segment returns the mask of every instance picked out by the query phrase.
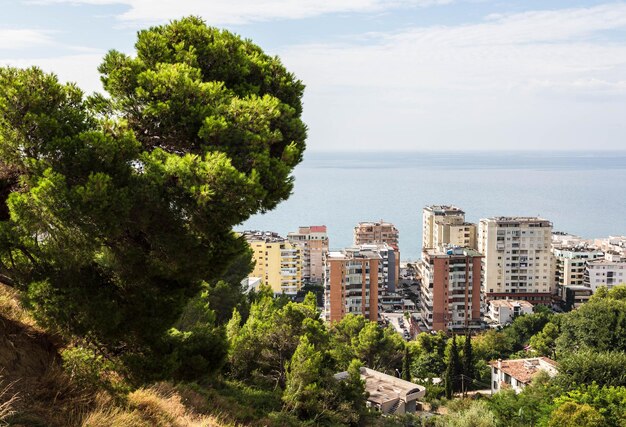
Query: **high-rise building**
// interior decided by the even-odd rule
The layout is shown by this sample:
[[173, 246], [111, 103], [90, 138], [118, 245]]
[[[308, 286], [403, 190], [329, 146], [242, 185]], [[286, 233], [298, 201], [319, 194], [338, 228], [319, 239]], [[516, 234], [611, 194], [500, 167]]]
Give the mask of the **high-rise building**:
[[478, 236], [478, 250], [484, 255], [483, 262], [483, 291], [488, 299], [511, 299], [526, 300], [533, 304], [550, 304], [552, 299], [554, 270], [551, 248], [552, 223], [545, 219], [534, 217], [497, 217], [480, 220]]
[[389, 283], [394, 281], [395, 268], [388, 268], [390, 263], [395, 261], [395, 254], [393, 248], [386, 244], [373, 244], [371, 245], [362, 245], [344, 249], [340, 251], [329, 251], [325, 258], [324, 281], [324, 294], [325, 316], [330, 322], [339, 321], [347, 314], [361, 314], [373, 321], [378, 321], [379, 294]]
[[301, 287], [302, 283], [302, 258], [300, 249], [298, 247], [276, 233], [272, 232], [250, 231], [245, 231], [243, 234], [253, 251], [253, 257], [255, 261], [255, 266], [253, 272], [248, 276], [260, 278], [263, 284], [270, 286], [275, 293], [296, 294]]
[[590, 288], [595, 293], [599, 286], [604, 286], [610, 289], [616, 285], [621, 284], [626, 284], [626, 258], [619, 252], [612, 252], [605, 253], [604, 258], [595, 259], [587, 262], [584, 279], [584, 285]]
[[303, 267], [302, 276], [304, 282], [322, 283], [323, 279], [323, 261], [324, 253], [328, 251], [329, 243], [326, 226], [322, 225], [320, 226], [309, 226], [299, 227], [298, 232], [289, 233], [287, 237], [290, 242], [300, 248], [303, 262]]
[[423, 248], [440, 248], [449, 245], [476, 249], [476, 225], [465, 221], [465, 212], [456, 206], [440, 205], [434, 205], [423, 208]]
[[449, 247], [445, 249], [425, 249], [421, 260], [418, 264], [418, 270], [422, 278], [420, 290], [420, 308], [422, 321], [427, 328], [432, 331], [462, 331], [481, 328], [481, 285], [482, 255], [475, 250], [470, 248]]
[[354, 246], [367, 245], [386, 244], [392, 248], [395, 254], [396, 259], [393, 266], [394, 270], [393, 275], [395, 280], [388, 282], [388, 290], [393, 292], [398, 284], [400, 263], [399, 238], [399, 233], [396, 227], [390, 223], [381, 220], [377, 222], [360, 222], [354, 229]]

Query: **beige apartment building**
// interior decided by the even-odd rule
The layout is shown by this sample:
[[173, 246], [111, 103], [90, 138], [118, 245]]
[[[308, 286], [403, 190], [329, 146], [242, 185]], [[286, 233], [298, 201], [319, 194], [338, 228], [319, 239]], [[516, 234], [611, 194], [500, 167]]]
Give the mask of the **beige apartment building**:
[[387, 268], [393, 268], [393, 279], [389, 282], [387, 290], [394, 292], [398, 283], [400, 271], [399, 233], [397, 228], [391, 223], [381, 220], [377, 222], [360, 222], [354, 229], [354, 246], [378, 244], [386, 244], [392, 248], [395, 254], [395, 260], [392, 267], [390, 264]]
[[456, 206], [440, 205], [427, 206], [423, 210], [423, 248], [438, 248], [449, 245], [476, 249], [476, 224], [465, 222], [465, 212]]
[[432, 331], [462, 331], [481, 328], [481, 287], [482, 255], [475, 250], [470, 248], [451, 247], [446, 249], [425, 249], [418, 265], [418, 271], [422, 278], [420, 290], [420, 308], [422, 321], [427, 328]]
[[378, 321], [379, 285], [384, 282], [383, 259], [375, 246], [364, 246], [344, 249], [340, 251], [330, 251], [325, 258], [324, 285], [324, 313], [326, 320], [331, 322], [340, 321], [346, 314], [361, 314], [373, 321]]
[[319, 226], [307, 226], [299, 227], [298, 232], [292, 232], [288, 234], [287, 239], [294, 245], [300, 248], [302, 256], [302, 274], [303, 282], [311, 282], [321, 284], [323, 280], [323, 273], [324, 267], [323, 262], [324, 254], [329, 250], [329, 243], [326, 225]]
[[248, 276], [260, 278], [263, 284], [270, 286], [275, 293], [296, 294], [302, 285], [302, 255], [299, 247], [291, 243], [286, 239], [273, 232], [249, 231], [245, 231], [243, 234], [253, 251], [253, 257], [255, 261], [255, 266], [253, 272]]
[[551, 247], [552, 223], [548, 220], [536, 217], [497, 217], [480, 220], [478, 235], [478, 250], [484, 255], [483, 262], [483, 291], [488, 300], [509, 299], [525, 300], [533, 304], [543, 304], [548, 305], [552, 302], [554, 269]]

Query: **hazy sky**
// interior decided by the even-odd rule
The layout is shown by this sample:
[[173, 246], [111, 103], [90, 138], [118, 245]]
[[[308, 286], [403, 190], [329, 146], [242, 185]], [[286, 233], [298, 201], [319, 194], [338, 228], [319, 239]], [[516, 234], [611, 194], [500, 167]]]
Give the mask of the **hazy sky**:
[[132, 54], [135, 32], [140, 28], [194, 13], [212, 25], [224, 27], [253, 40], [269, 53], [279, 55], [287, 67], [307, 84], [304, 118], [309, 127], [309, 150], [349, 150], [588, 149], [626, 149], [626, 2], [519, 0], [173, 0], [0, 0], [0, 63], [21, 66], [36, 64], [59, 75], [61, 79], [75, 81], [88, 92], [101, 89], [96, 68], [103, 54], [111, 47]]

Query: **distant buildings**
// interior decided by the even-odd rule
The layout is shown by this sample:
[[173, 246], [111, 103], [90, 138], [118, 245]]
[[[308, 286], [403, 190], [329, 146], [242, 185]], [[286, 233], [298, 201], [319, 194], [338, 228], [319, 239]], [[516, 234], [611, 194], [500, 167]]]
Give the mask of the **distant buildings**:
[[483, 291], [488, 299], [492, 300], [501, 299], [513, 299], [526, 300], [533, 304], [542, 304], [549, 305], [552, 299], [553, 283], [553, 270], [551, 246], [552, 223], [545, 219], [533, 217], [496, 217], [480, 220], [478, 236], [478, 250], [484, 255], [483, 264], [484, 279], [483, 284]]
[[393, 269], [393, 273], [389, 275], [394, 278], [387, 282], [388, 290], [394, 292], [399, 279], [400, 271], [399, 233], [397, 229], [393, 224], [381, 220], [377, 222], [360, 222], [354, 229], [354, 245], [358, 246], [384, 243], [391, 247], [395, 255], [395, 260], [392, 265], [387, 265], [386, 268]]
[[450, 245], [476, 249], [476, 224], [465, 222], [465, 213], [459, 208], [455, 206], [441, 205], [426, 206], [423, 210], [423, 248], [437, 248]]
[[275, 293], [282, 293], [295, 295], [302, 285], [302, 254], [300, 248], [274, 232], [252, 231], [245, 231], [243, 234], [253, 251], [253, 257], [255, 261], [255, 266], [253, 271], [249, 276], [260, 278], [263, 284], [270, 286]]
[[618, 284], [626, 283], [626, 258], [619, 253], [613, 252], [607, 252], [604, 258], [592, 260], [587, 262], [587, 266], [584, 278], [584, 286], [588, 287], [595, 293], [599, 286], [605, 286], [609, 289]]
[[361, 314], [373, 321], [378, 321], [379, 287], [384, 283], [383, 259], [376, 246], [364, 245], [360, 247], [349, 248], [339, 251], [330, 251], [325, 260], [324, 283], [324, 313], [326, 320], [332, 322], [339, 321], [347, 314]]
[[462, 331], [481, 328], [481, 263], [482, 255], [470, 248], [450, 248], [446, 249], [424, 249], [422, 259], [418, 264], [418, 270], [422, 278], [420, 292], [420, 305], [422, 321], [427, 329], [433, 331]]
[[512, 389], [517, 393], [521, 392], [532, 380], [535, 376], [541, 372], [545, 372], [551, 377], [557, 376], [558, 371], [556, 362], [546, 357], [507, 360], [499, 360], [490, 362], [492, 373], [491, 390], [493, 394], [503, 389]]
[[322, 283], [324, 266], [323, 261], [324, 254], [329, 250], [329, 243], [326, 226], [322, 225], [320, 226], [311, 226], [299, 227], [298, 232], [292, 232], [288, 234], [287, 239], [294, 245], [300, 248], [302, 256], [302, 277], [304, 282]]
[[614, 252], [626, 257], [626, 236], [610, 236], [607, 238], [598, 239], [594, 240], [594, 245], [604, 252]]

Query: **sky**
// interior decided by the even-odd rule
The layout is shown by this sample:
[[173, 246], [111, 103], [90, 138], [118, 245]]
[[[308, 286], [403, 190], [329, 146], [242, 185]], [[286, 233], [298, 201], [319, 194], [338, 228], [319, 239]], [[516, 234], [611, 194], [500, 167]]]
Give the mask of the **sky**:
[[208, 24], [225, 28], [254, 41], [268, 53], [279, 56], [287, 68], [306, 84], [303, 118], [309, 128], [308, 149], [316, 151], [443, 150], [626, 150], [626, 2], [535, 0], [47, 0], [0, 0], [0, 65], [25, 66], [35, 65], [57, 74], [62, 81], [74, 81], [88, 93], [101, 90], [97, 67], [106, 51], [115, 49], [132, 54], [137, 30], [192, 14], [202, 17]]

